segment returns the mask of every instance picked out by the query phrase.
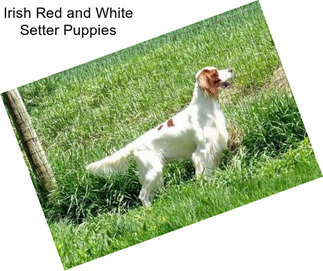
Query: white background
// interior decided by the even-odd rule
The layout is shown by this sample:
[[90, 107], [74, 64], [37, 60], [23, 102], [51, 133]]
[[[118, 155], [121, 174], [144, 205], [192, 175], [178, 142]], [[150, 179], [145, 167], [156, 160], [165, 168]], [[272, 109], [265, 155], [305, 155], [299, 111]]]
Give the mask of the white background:
[[[323, 270], [323, 218], [322, 214], [323, 200], [323, 178], [258, 201], [154, 239], [76, 267], [75, 270], [247, 270]], [[128, 20], [118, 20], [111, 23], [118, 28], [118, 35], [114, 37], [83, 40], [76, 38], [21, 37], [18, 30], [22, 20], [3, 20], [3, 7], [44, 6], [44, 1], [28, 1], [28, 5], [21, 1], [5, 0], [0, 3], [0, 90], [4, 91], [41, 78], [107, 54], [233, 8], [251, 1], [228, 0], [196, 1], [112, 1], [108, 4], [104, 1], [46, 1], [46, 7], [85, 8], [89, 6], [111, 5], [115, 7], [122, 6], [133, 9], [135, 18]], [[61, 263], [9, 122], [2, 104], [0, 104], [0, 220], [0, 270], [63, 270]], [[319, 0], [298, 1], [288, 0], [283, 1], [261, 0], [261, 4], [266, 18], [320, 165], [323, 169], [322, 84], [322, 10]], [[56, 22], [47, 19], [43, 22], [36, 21], [28, 23], [45, 23], [49, 25]], [[92, 20], [81, 23], [91, 25], [104, 22]]]

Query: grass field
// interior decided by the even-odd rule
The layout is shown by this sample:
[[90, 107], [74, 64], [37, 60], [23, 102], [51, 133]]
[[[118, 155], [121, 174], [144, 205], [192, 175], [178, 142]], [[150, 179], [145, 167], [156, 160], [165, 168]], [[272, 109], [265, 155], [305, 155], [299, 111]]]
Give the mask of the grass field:
[[[281, 64], [258, 2], [256, 2], [165, 35], [19, 88], [31, 118], [44, 147], [58, 183], [58, 189], [49, 198], [42, 190], [36, 176], [31, 175], [64, 266], [68, 268], [220, 213], [322, 176], [321, 175], [295, 102], [287, 84], [282, 84], [275, 73]], [[130, 162], [129, 169], [124, 173], [105, 178], [93, 177], [86, 173], [85, 167], [88, 163], [102, 158], [125, 145], [149, 129], [156, 126], [186, 106], [191, 98], [196, 70], [212, 65], [222, 68], [232, 67], [235, 71], [234, 88], [221, 93], [220, 102], [227, 119], [231, 138], [229, 148], [224, 155], [220, 166], [208, 180], [194, 180], [193, 167], [190, 161], [179, 161], [168, 164], [164, 173], [166, 184], [164, 190], [159, 192], [151, 208], [141, 208], [137, 197], [140, 189], [134, 161]]]

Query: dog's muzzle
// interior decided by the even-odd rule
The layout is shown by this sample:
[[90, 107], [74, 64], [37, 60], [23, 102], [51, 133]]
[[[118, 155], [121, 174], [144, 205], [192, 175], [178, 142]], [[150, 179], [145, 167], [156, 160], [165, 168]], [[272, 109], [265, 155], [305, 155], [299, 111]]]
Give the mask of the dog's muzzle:
[[224, 89], [228, 88], [232, 86], [232, 83], [228, 81], [221, 83], [221, 88]]

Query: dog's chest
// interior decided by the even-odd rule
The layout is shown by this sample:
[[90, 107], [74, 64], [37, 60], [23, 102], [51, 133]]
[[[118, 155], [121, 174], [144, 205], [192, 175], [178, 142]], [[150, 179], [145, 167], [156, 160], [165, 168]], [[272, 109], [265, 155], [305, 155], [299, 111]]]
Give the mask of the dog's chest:
[[196, 118], [199, 125], [202, 129], [208, 128], [212, 128], [222, 130], [226, 130], [226, 126], [225, 117], [222, 111], [218, 105], [216, 104], [217, 105], [208, 108], [204, 108], [197, 110]]
[[199, 131], [206, 142], [211, 142], [212, 140], [214, 144], [225, 145], [226, 145], [228, 138], [228, 133], [227, 131], [225, 117], [222, 111], [219, 107], [215, 107], [208, 111], [202, 112], [204, 113], [199, 116], [198, 117], [198, 121]]

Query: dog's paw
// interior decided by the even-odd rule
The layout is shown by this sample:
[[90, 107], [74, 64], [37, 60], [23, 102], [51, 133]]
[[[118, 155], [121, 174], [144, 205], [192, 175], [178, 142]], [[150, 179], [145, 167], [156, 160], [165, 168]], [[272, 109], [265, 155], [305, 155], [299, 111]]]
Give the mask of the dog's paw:
[[96, 162], [94, 162], [86, 166], [86, 170], [90, 173], [94, 174], [97, 173], [97, 167]]

